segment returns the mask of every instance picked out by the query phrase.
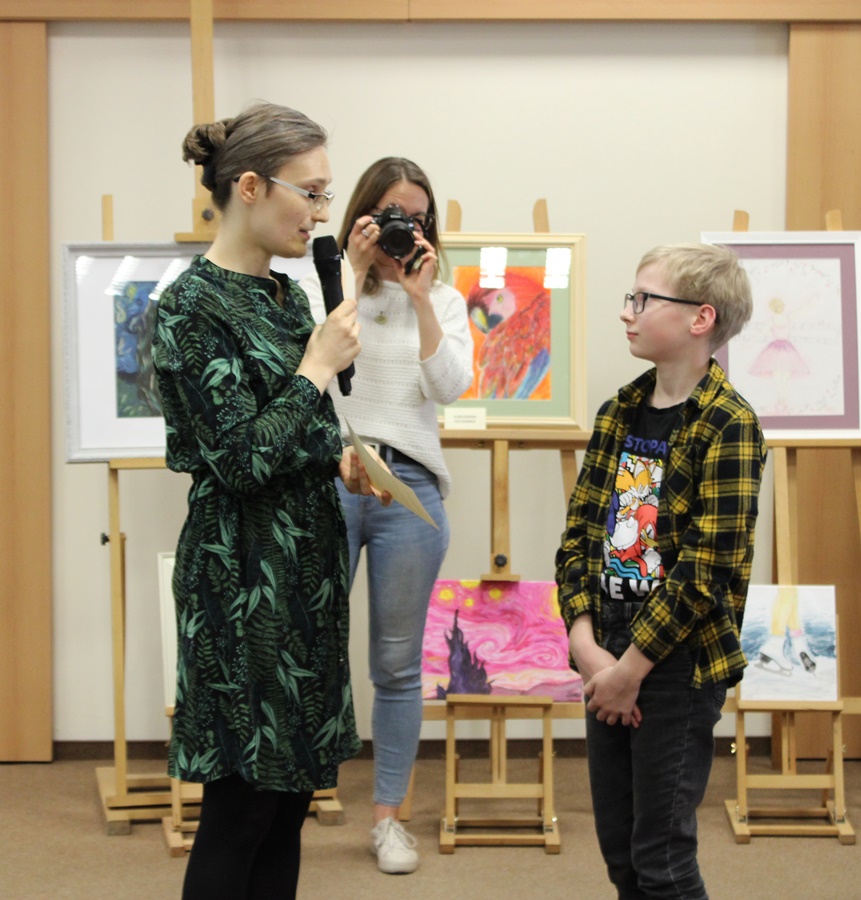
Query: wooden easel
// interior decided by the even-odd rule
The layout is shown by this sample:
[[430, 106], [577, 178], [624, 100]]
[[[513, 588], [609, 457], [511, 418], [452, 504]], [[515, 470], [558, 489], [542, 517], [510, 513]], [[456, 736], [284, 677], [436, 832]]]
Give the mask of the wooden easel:
[[[826, 702], [748, 702], [741, 697], [736, 704], [736, 733], [737, 799], [724, 802], [737, 843], [749, 843], [753, 835], [792, 836], [837, 836], [841, 844], [855, 844], [855, 833], [846, 816], [844, 791], [842, 718], [844, 713], [844, 701]], [[779, 584], [797, 584], [796, 496], [796, 447], [778, 446], [773, 448], [775, 475], [775, 545]], [[820, 774], [798, 773], [796, 749], [796, 714], [813, 711], [830, 713], [832, 745], [827, 771]], [[749, 773], [745, 732], [745, 715], [750, 712], [771, 712], [773, 740], [779, 735], [779, 773], [755, 774]], [[821, 803], [809, 806], [750, 806], [747, 792], [758, 789], [786, 790], [821, 789]], [[820, 824], [813, 824], [811, 820], [825, 820]], [[755, 825], [752, 820], [767, 820]]]
[[[108, 835], [128, 835], [133, 821], [161, 821], [170, 855], [183, 855], [190, 847], [197, 824], [194, 818], [198, 816], [202, 789], [200, 785], [181, 782], [166, 775], [137, 775], [129, 773], [126, 735], [125, 680], [125, 536], [120, 527], [119, 472], [165, 469], [165, 461], [161, 458], [111, 459], [108, 464], [109, 532], [102, 540], [110, 546], [112, 645], [114, 702], [114, 766], [96, 768], [97, 783]], [[343, 824], [343, 810], [333, 789], [315, 793], [310, 812], [316, 813], [320, 824]], [[106, 200], [103, 207], [110, 211], [110, 202]], [[167, 715], [172, 716], [173, 708], [168, 706]]]
[[[115, 459], [108, 462], [109, 532], [103, 537], [103, 543], [109, 543], [110, 551], [114, 733], [114, 766], [96, 768], [97, 782], [108, 835], [125, 835], [130, 833], [132, 820], [153, 821], [162, 819], [170, 806], [170, 783], [167, 776], [129, 774], [125, 720], [125, 534], [120, 531], [119, 474], [120, 470], [164, 469], [164, 459]], [[110, 203], [103, 200], [103, 210], [110, 211]]]
[[[214, 122], [213, 17], [213, 0], [191, 0], [191, 30], [193, 105], [194, 122]], [[191, 848], [198, 821], [185, 819], [184, 811], [194, 816], [199, 814], [199, 808], [185, 809], [186, 797], [190, 795], [192, 803], [199, 802], [198, 791], [195, 786], [171, 779], [171, 815], [162, 819], [165, 838], [171, 855], [182, 855]], [[178, 242], [211, 242], [216, 236], [220, 219], [218, 211], [213, 207], [211, 196], [196, 176], [195, 181], [195, 195], [192, 205], [193, 231], [185, 233], [176, 233], [174, 239]], [[308, 814], [314, 814], [321, 825], [342, 825], [345, 820], [344, 810], [337, 796], [337, 788], [315, 791]], [[172, 707], [167, 714], [172, 717]]]
[[[190, 22], [191, 30], [192, 85], [193, 99], [193, 116], [196, 123], [214, 122], [213, 17], [213, 0], [191, 0]], [[219, 216], [212, 204], [211, 195], [196, 176], [195, 181], [195, 195], [192, 205], [192, 231], [188, 233], [177, 233], [174, 238], [178, 242], [212, 242], [218, 230]]]
[[[516, 434], [511, 436], [499, 430], [489, 429], [483, 432], [443, 432], [443, 445], [456, 446], [447, 439], [450, 434], [453, 441], [463, 434], [479, 435], [479, 445], [491, 451], [491, 534], [490, 571], [481, 576], [481, 580], [515, 582], [520, 580], [520, 576], [512, 572], [510, 562], [509, 452], [514, 441], [523, 447], [533, 434], [540, 432], [532, 429], [517, 429]], [[576, 464], [575, 451], [565, 447], [560, 447], [566, 501], [572, 491], [576, 480]], [[537, 200], [533, 208], [533, 225], [535, 234], [546, 234], [550, 231], [547, 201], [543, 198]], [[455, 200], [449, 200], [447, 205], [445, 232], [460, 232], [462, 217], [460, 204]], [[583, 433], [571, 431], [577, 436]]]
[[[844, 792], [842, 720], [845, 702], [747, 702], [742, 697], [736, 703], [736, 728], [737, 800], [726, 800], [726, 809], [737, 843], [749, 843], [753, 835], [837, 836], [841, 844], [855, 844], [855, 834], [846, 816]], [[815, 441], [771, 441], [774, 464], [774, 508], [775, 554], [778, 584], [789, 585], [798, 583], [797, 449], [800, 445], [817, 446]], [[826, 773], [804, 774], [797, 772], [796, 713], [812, 711], [830, 713], [832, 746]], [[756, 775], [749, 773], [745, 732], [745, 715], [749, 712], [772, 712], [773, 763], [781, 772]], [[821, 803], [815, 806], [750, 806], [747, 792], [756, 789], [788, 790], [817, 789], [822, 790]], [[861, 459], [857, 448], [853, 448], [859, 514], [861, 516]], [[734, 215], [733, 230], [746, 231], [748, 227], [748, 214], [737, 210]], [[833, 211], [825, 216], [829, 230], [839, 230], [839, 212]], [[823, 824], [810, 824], [814, 820], [825, 820]], [[759, 825], [750, 820], [761, 820]]]
[[[757, 703], [738, 700], [736, 713], [737, 783], [738, 799], [724, 801], [736, 843], [749, 843], [753, 835], [784, 836], [836, 836], [841, 844], [855, 844], [855, 833], [846, 815], [844, 794], [842, 718], [844, 710], [843, 702], [779, 703], [775, 702]], [[818, 774], [798, 773], [795, 749], [795, 713], [825, 710], [831, 714], [833, 753], [828, 771]], [[749, 712], [778, 712], [781, 724], [781, 771], [777, 773], [752, 774], [748, 771], [745, 738], [744, 715]], [[755, 789], [788, 790], [822, 790], [820, 805], [800, 806], [779, 805], [769, 806], [750, 806], [748, 800], [748, 792]], [[825, 820], [820, 824], [814, 824], [812, 820]], [[768, 820], [756, 825], [753, 820]]]
[[[98, 788], [109, 836], [130, 834], [132, 821], [161, 821], [170, 856], [182, 855], [191, 848], [203, 787], [163, 776], [129, 774], [125, 718], [125, 535], [120, 529], [119, 472], [125, 470], [164, 469], [165, 461], [161, 458], [111, 459], [108, 463], [109, 531], [102, 541], [110, 544], [112, 649], [114, 701], [114, 766], [96, 768]], [[193, 111], [196, 122], [212, 121], [214, 117], [212, 47], [213, 27], [212, 0], [191, 0], [190, 20], [192, 53]], [[195, 177], [196, 191], [192, 207], [193, 232], [174, 234], [177, 242], [211, 242], [217, 232], [219, 218], [208, 193]], [[309, 810], [324, 825], [344, 824], [344, 813], [335, 789], [316, 791]], [[105, 194], [102, 198], [102, 240], [114, 241], [113, 198]], [[166, 714], [172, 718], [173, 708], [167, 707]]]
[[[547, 854], [559, 854], [560, 838], [553, 800], [552, 697], [509, 696], [496, 699], [483, 695], [452, 695], [446, 699], [446, 805], [440, 824], [440, 853], [451, 854], [457, 845], [488, 846], [543, 845]], [[542, 749], [539, 766], [539, 779], [533, 783], [511, 783], [508, 779], [506, 723], [525, 711], [539, 714], [542, 720]], [[490, 782], [465, 782], [458, 779], [459, 770], [455, 731], [459, 713], [490, 719]], [[537, 800], [537, 816], [484, 817], [464, 817], [459, 815], [459, 802], [465, 799], [510, 800], [515, 798]], [[521, 833], [525, 829], [531, 829], [534, 833]]]
[[[424, 719], [446, 721], [446, 796], [440, 824], [440, 853], [453, 853], [457, 845], [541, 845], [548, 854], [560, 851], [559, 831], [553, 805], [552, 718], [583, 716], [582, 704], [556, 703], [546, 697], [467, 695], [450, 695], [444, 704], [431, 702], [424, 704]], [[585, 446], [588, 435], [576, 431], [537, 429], [489, 429], [485, 431], [443, 433], [443, 446], [470, 446], [491, 451], [491, 571], [481, 576], [482, 581], [520, 581], [520, 576], [512, 572], [510, 558], [509, 453], [511, 447], [546, 446], [543, 437], [559, 448], [563, 456], [563, 473], [567, 499], [577, 473], [570, 468], [575, 456], [573, 446]], [[508, 720], [541, 717], [543, 738], [538, 781], [534, 783], [513, 783], [508, 780], [506, 724]], [[490, 782], [459, 782], [456, 746], [456, 722], [464, 719], [490, 720], [489, 760]], [[502, 801], [518, 799], [535, 799], [538, 806], [537, 816], [464, 818], [458, 815], [459, 802], [464, 799]], [[539, 199], [533, 209], [534, 230], [538, 233], [549, 233], [549, 224], [546, 200]], [[449, 200], [446, 219], [446, 232], [460, 231], [461, 205]], [[411, 810], [412, 778], [408, 795], [401, 809], [401, 818], [407, 819]]]
[[[181, 843], [180, 853], [184, 852], [184, 839], [187, 831], [182, 818], [183, 803], [196, 804], [187, 811], [199, 813], [200, 786], [175, 784], [166, 776], [131, 775], [128, 771], [127, 744], [125, 729], [125, 536], [120, 530], [119, 489], [119, 471], [164, 468], [164, 459], [115, 459], [108, 462], [109, 531], [106, 541], [110, 543], [112, 645], [114, 695], [114, 766], [97, 768], [97, 782], [109, 835], [129, 834], [132, 820], [162, 820], [171, 853], [175, 854], [177, 837]], [[193, 108], [196, 121], [210, 121], [214, 118], [212, 56], [212, 0], [191, 0], [190, 22], [192, 53]], [[210, 242], [217, 231], [217, 216], [199, 183], [193, 205], [193, 233], [175, 235], [177, 241]], [[102, 198], [102, 221], [103, 241], [114, 241], [113, 198], [105, 194]]]

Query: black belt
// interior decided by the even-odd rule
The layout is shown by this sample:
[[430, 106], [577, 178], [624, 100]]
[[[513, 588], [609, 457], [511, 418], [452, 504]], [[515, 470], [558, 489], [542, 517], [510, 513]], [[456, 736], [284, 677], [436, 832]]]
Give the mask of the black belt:
[[422, 465], [396, 448], [389, 445], [375, 442], [365, 441], [364, 445], [375, 450], [382, 460], [388, 464], [395, 463], [400, 463], [414, 465]]

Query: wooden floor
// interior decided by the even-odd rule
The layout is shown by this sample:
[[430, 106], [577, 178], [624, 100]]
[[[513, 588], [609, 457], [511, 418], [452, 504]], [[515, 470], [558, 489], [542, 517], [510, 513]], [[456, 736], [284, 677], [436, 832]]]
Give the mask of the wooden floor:
[[[444, 805], [444, 762], [441, 758], [419, 760], [411, 829], [419, 840], [421, 866], [412, 876], [386, 876], [377, 872], [369, 847], [371, 762], [354, 760], [343, 767], [339, 794], [346, 813], [344, 826], [324, 826], [309, 818], [304, 831], [300, 897], [320, 896], [337, 900], [436, 900], [443, 895], [482, 900], [594, 900], [609, 900], [616, 895], [607, 883], [594, 835], [584, 759], [556, 758], [556, 803], [561, 839], [561, 854], [548, 856], [541, 848], [458, 847], [453, 855], [438, 854], [439, 815]], [[0, 896], [5, 900], [24, 898], [65, 898], [130, 900], [179, 897], [186, 859], [169, 857], [160, 824], [135, 824], [128, 836], [106, 836], [97, 793], [95, 770], [104, 760], [31, 765], [0, 765]], [[861, 897], [861, 845], [843, 846], [834, 838], [754, 838], [750, 845], [736, 845], [727, 820], [724, 803], [734, 792], [734, 758], [717, 758], [709, 790], [700, 812], [700, 862], [712, 900], [750, 896], [796, 900]], [[856, 826], [861, 822], [861, 762], [846, 763], [848, 811]], [[136, 770], [162, 772], [165, 764], [153, 760], [133, 763]], [[534, 770], [534, 761], [512, 760], [511, 765], [527, 774]], [[483, 763], [466, 759], [462, 765], [476, 767], [476, 778]], [[755, 757], [752, 764], [767, 769], [768, 760]]]

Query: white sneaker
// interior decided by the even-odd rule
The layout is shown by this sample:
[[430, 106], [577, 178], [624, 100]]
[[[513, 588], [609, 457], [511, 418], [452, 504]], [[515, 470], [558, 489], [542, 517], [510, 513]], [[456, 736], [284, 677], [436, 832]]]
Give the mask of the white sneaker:
[[415, 849], [417, 843], [416, 839], [405, 830], [402, 825], [391, 817], [386, 817], [377, 824], [371, 831], [373, 842], [373, 848], [377, 858], [378, 869], [382, 872], [389, 874], [405, 874], [414, 872], [418, 866], [419, 860], [418, 854]]

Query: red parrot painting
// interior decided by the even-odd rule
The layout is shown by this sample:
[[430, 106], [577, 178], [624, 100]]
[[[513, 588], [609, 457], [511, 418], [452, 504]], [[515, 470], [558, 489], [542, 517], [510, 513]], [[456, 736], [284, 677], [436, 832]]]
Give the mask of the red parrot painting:
[[475, 375], [473, 384], [461, 399], [550, 399], [550, 347], [551, 301], [549, 290], [543, 287], [544, 270], [535, 266], [506, 269], [504, 288], [483, 288], [478, 285], [479, 271], [477, 267], [458, 267], [455, 272], [455, 285], [465, 297], [475, 345], [474, 360]]

